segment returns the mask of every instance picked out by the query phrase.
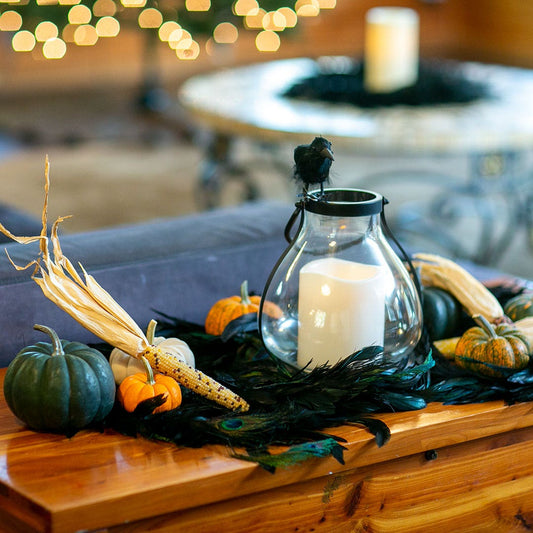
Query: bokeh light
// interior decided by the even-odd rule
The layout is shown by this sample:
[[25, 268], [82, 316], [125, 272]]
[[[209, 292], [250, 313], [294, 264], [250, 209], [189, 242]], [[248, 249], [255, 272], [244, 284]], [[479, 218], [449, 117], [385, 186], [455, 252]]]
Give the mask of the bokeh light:
[[120, 30], [120, 24], [118, 20], [113, 17], [107, 16], [108, 17], [103, 17], [97, 21], [96, 26], [96, 30], [98, 37], [107, 37], [105, 38], [115, 37], [119, 34]]
[[30, 32], [26, 30], [22, 30], [14, 34], [12, 41], [12, 47], [14, 51], [19, 52], [29, 52], [33, 50], [36, 44], [36, 40], [34, 35]]
[[98, 35], [95, 27], [86, 23], [85, 25], [78, 26], [74, 33], [74, 42], [79, 46], [93, 46], [98, 40]]
[[176, 56], [181, 60], [194, 60], [198, 57], [200, 50], [199, 44], [193, 40], [188, 44], [185, 40], [181, 40], [176, 49]]
[[224, 22], [217, 25], [214, 30], [213, 34], [213, 38], [216, 43], [223, 44], [231, 44], [236, 42], [238, 38], [238, 31], [237, 27], [233, 24], [228, 22]]
[[292, 28], [296, 26], [298, 19], [295, 11], [292, 9], [288, 7], [282, 7], [277, 11], [280, 13], [284, 16], [285, 20], [286, 27], [288, 28]]
[[67, 43], [74, 43], [74, 33], [78, 26], [77, 25], [67, 24], [63, 29], [61, 33], [61, 36], [63, 40]]
[[173, 31], [182, 29], [180, 25], [176, 22], [172, 21], [167, 21], [162, 24], [159, 28], [158, 33], [160, 40], [165, 42], [169, 40], [169, 38]]
[[68, 15], [68, 19], [69, 23], [78, 25], [82, 24], [86, 24], [90, 22], [92, 18], [92, 12], [87, 6], [79, 4], [74, 6], [69, 10]]
[[176, 50], [180, 45], [180, 48], [184, 49], [188, 48], [191, 44], [193, 40], [191, 34], [187, 31], [181, 28], [177, 28], [171, 33], [168, 38], [168, 44], [171, 49]]
[[273, 31], [283, 31], [286, 26], [286, 20], [283, 14], [276, 11], [272, 11], [265, 14], [262, 20], [262, 25], [263, 29]]
[[21, 16], [18, 12], [10, 10], [3, 13], [0, 17], [0, 31], [16, 31], [20, 29], [23, 21]]
[[158, 10], [154, 8], [147, 8], [142, 11], [139, 15], [138, 19], [138, 23], [140, 28], [159, 28], [163, 22], [163, 17], [162, 13]]
[[251, 29], [263, 29], [263, 19], [266, 14], [266, 11], [260, 7], [254, 14], [250, 14], [245, 17], [244, 20], [245, 27]]
[[140, 8], [145, 6], [146, 4], [146, 0], [121, 0], [122, 5], [127, 8]]
[[272, 31], [264, 30], [259, 33], [256, 38], [255, 44], [258, 51], [263, 52], [276, 52], [279, 48], [281, 43], [280, 38], [278, 34]]
[[208, 11], [211, 7], [211, 1], [209, 0], [186, 0], [185, 2], [185, 6], [188, 11]]
[[258, 13], [259, 7], [257, 0], [237, 0], [233, 6], [233, 11], [236, 15], [244, 17], [248, 15], [254, 15]]
[[59, 33], [58, 28], [53, 22], [49, 21], [44, 21], [39, 23], [35, 29], [35, 37], [38, 42], [44, 42], [49, 39], [56, 38]]
[[112, 0], [98, 0], [93, 4], [93, 8], [92, 8], [94, 16], [98, 17], [109, 16], [114, 16], [117, 11], [117, 7], [116, 3]]
[[[337, 4], [337, 0], [291, 0], [275, 2], [264, 0], [227, 0], [227, 4], [209, 0], [0, 0], [0, 31], [13, 33], [11, 41], [13, 50], [32, 52], [35, 58], [40, 59], [40, 48], [36, 48], [36, 42], [42, 43], [43, 56], [48, 59], [57, 59], [65, 56], [69, 46], [90, 46], [96, 44], [100, 38], [111, 38], [120, 35], [121, 27], [133, 23], [137, 29], [156, 31], [160, 40], [167, 43], [179, 59], [189, 60], [197, 58], [200, 52], [197, 34], [202, 35], [207, 55], [212, 55], [216, 49], [229, 51], [234, 48], [224, 46], [238, 42], [242, 28], [255, 32], [256, 49], [261, 52], [276, 52], [281, 44], [281, 35], [285, 35], [287, 29], [294, 28], [305, 17], [315, 17], [324, 9], [334, 9]], [[32, 5], [45, 6], [39, 18], [39, 10]], [[209, 12], [204, 16], [200, 12]]]
[[314, 17], [319, 15], [320, 11], [320, 6], [318, 0], [297, 0], [295, 7], [296, 12], [299, 17]]
[[65, 56], [67, 47], [65, 42], [59, 38], [54, 38], [46, 41], [43, 45], [43, 54], [46, 59], [60, 59]]

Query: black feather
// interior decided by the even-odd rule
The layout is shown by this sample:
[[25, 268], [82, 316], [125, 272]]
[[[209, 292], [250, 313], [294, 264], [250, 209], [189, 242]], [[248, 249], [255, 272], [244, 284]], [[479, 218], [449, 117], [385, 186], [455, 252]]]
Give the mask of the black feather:
[[[208, 444], [221, 444], [246, 450], [251, 460], [271, 469], [320, 455], [324, 450], [337, 459], [342, 456], [342, 448], [329, 443], [324, 449], [324, 439], [343, 440], [325, 432], [325, 428], [333, 428], [344, 424], [361, 425], [374, 435], [376, 445], [383, 446], [390, 438], [390, 430], [384, 422], [376, 417], [377, 413], [422, 409], [428, 401], [455, 404], [501, 400], [510, 403], [533, 400], [533, 362], [526, 369], [501, 378], [489, 378], [461, 368], [443, 357], [425, 341], [420, 342], [414, 354], [398, 363], [384, 360], [382, 347], [366, 347], [334, 365], [324, 365], [311, 369], [298, 369], [268, 354], [259, 338], [256, 319], [252, 315], [232, 322], [222, 337], [207, 335], [202, 326], [158, 313], [167, 321], [159, 325], [158, 334], [169, 337], [176, 336], [187, 342], [195, 354], [198, 367], [245, 398], [252, 408], [246, 413], [230, 412], [214, 403], [183, 388], [183, 406], [168, 412], [150, 414], [162, 399], [157, 398], [142, 403], [134, 413], [126, 413], [118, 401], [103, 425], [127, 434], [168, 441], [183, 446], [198, 447]], [[293, 447], [279, 457], [271, 457], [267, 450], [272, 444]]]
[[329, 175], [331, 166], [334, 159], [330, 141], [322, 137], [316, 137], [310, 144], [297, 146], [294, 151], [294, 159], [295, 163], [294, 172], [294, 178], [303, 184], [305, 194], [311, 184], [320, 184], [322, 194], [323, 192], [324, 183], [329, 183]]

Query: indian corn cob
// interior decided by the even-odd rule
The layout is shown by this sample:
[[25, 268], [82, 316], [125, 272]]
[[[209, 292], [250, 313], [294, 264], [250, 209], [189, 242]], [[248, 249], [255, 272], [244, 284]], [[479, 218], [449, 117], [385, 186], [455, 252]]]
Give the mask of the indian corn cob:
[[460, 303], [469, 315], [482, 315], [492, 323], [504, 320], [504, 311], [497, 299], [483, 284], [462, 267], [451, 260], [432, 254], [419, 253], [414, 255], [415, 260], [414, 265], [419, 268], [422, 284], [428, 286], [433, 286], [450, 292]]
[[149, 345], [145, 349], [137, 358], [145, 357], [148, 361], [153, 369], [161, 373], [173, 378], [185, 387], [232, 410], [248, 411], [249, 407], [248, 403], [239, 396], [199, 370], [192, 367], [170, 355], [157, 346]]

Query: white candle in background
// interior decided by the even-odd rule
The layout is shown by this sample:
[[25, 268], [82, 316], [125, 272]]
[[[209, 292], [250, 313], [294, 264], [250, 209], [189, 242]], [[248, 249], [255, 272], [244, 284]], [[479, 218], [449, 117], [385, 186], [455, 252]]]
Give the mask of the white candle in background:
[[385, 7], [371, 8], [366, 15], [364, 55], [364, 79], [365, 89], [370, 92], [383, 93], [392, 92], [416, 83], [418, 74], [419, 46], [419, 20], [417, 12], [408, 8]]
[[350, 355], [357, 350], [372, 345], [383, 346], [384, 338], [385, 308], [385, 277], [381, 267], [333, 258], [314, 260], [302, 267], [299, 276], [299, 290], [298, 313], [299, 322], [297, 359], [299, 366], [304, 366], [311, 361], [311, 367], [326, 363], [333, 364]]

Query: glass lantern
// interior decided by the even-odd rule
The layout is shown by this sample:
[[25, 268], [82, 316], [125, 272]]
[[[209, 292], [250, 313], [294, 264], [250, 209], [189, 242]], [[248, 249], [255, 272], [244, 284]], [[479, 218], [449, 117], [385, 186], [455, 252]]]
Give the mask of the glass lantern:
[[326, 363], [332, 365], [366, 346], [383, 346], [383, 357], [392, 360], [400, 360], [413, 351], [421, 336], [422, 324], [421, 304], [416, 286], [407, 270], [382, 233], [382, 214], [385, 201], [381, 195], [370, 191], [350, 189], [326, 189], [309, 193], [304, 199], [296, 204], [297, 208], [287, 225], [286, 236], [288, 240], [292, 226], [300, 214], [300, 224], [297, 232], [271, 274], [263, 292], [259, 314], [259, 330], [265, 347], [273, 355], [297, 367], [313, 368]]

